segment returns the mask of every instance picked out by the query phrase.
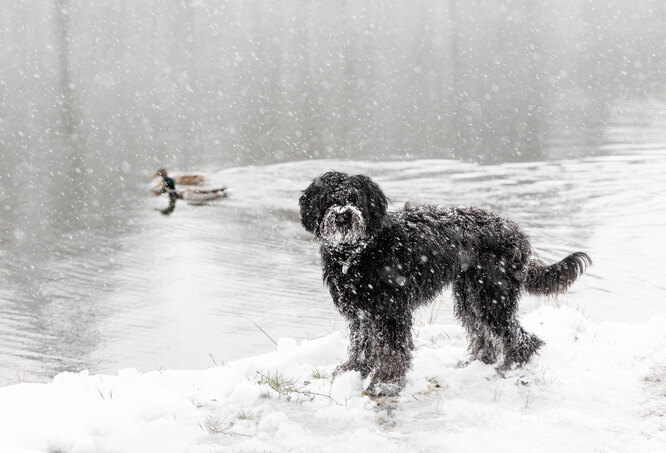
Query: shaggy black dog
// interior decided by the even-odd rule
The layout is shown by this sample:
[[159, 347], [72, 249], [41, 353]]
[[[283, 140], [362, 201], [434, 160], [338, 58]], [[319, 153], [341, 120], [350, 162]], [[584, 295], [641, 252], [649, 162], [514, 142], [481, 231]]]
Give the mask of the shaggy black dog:
[[359, 371], [364, 378], [374, 371], [368, 390], [371, 395], [382, 396], [395, 395], [405, 386], [405, 375], [410, 363], [413, 346], [411, 335], [412, 313], [415, 308], [432, 301], [447, 285], [452, 285], [456, 315], [468, 332], [470, 357], [489, 364], [500, 360], [499, 371], [526, 363], [543, 343], [539, 338], [523, 329], [516, 318], [519, 298], [523, 290], [535, 294], [555, 294], [564, 292], [592, 261], [584, 252], [573, 253], [556, 264], [548, 265], [531, 257], [532, 251], [528, 238], [514, 222], [478, 208], [443, 208], [435, 206], [407, 204], [398, 212], [387, 212], [388, 201], [380, 187], [367, 176], [328, 172], [315, 179], [303, 192], [299, 200], [302, 226], [320, 242], [324, 278], [337, 308], [349, 322], [350, 336], [349, 359], [337, 368], [335, 373], [351, 370]]

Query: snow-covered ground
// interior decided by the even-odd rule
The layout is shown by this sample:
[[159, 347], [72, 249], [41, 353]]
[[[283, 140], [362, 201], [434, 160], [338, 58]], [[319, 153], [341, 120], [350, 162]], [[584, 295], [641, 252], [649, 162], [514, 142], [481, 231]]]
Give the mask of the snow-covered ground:
[[406, 390], [396, 400], [374, 401], [362, 393], [365, 384], [357, 373], [346, 373], [331, 383], [328, 376], [346, 354], [346, 335], [339, 331], [311, 341], [279, 340], [275, 351], [197, 371], [158, 370], [143, 374], [131, 369], [122, 370], [115, 376], [63, 373], [47, 384], [23, 383], [0, 389], [0, 452], [46, 451], [51, 452], [341, 452], [345, 451], [500, 452], [661, 452], [666, 451], [666, 319], [655, 317], [643, 323], [590, 322], [582, 313], [566, 305], [545, 301], [522, 317], [524, 325], [547, 341], [540, 356], [526, 367], [500, 377], [491, 366], [475, 363], [460, 369], [455, 364], [465, 356], [466, 339], [460, 326], [417, 322], [415, 359]]

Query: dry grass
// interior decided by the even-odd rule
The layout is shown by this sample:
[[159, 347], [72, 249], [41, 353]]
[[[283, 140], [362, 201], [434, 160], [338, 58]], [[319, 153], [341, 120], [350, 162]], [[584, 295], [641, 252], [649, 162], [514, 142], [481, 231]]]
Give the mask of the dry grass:
[[274, 373], [257, 371], [258, 380], [254, 382], [260, 385], [267, 385], [280, 395], [287, 394], [296, 391], [296, 382], [294, 379], [285, 377], [282, 373], [276, 370]]
[[320, 370], [316, 367], [313, 367], [313, 369], [311, 373], [312, 378], [315, 379], [327, 379], [331, 376], [325, 371]]
[[[256, 372], [257, 378], [254, 382], [260, 385], [266, 385], [273, 390], [278, 393], [279, 396], [286, 396], [287, 399], [291, 399], [293, 395], [303, 396], [312, 400], [316, 397], [324, 397], [339, 405], [342, 405], [329, 395], [311, 391], [303, 387], [299, 388], [295, 379], [287, 378], [280, 372], [276, 370], [274, 373], [258, 371]], [[271, 396], [270, 392], [265, 392], [259, 396], [266, 398], [270, 398]], [[308, 380], [303, 385], [309, 385]]]

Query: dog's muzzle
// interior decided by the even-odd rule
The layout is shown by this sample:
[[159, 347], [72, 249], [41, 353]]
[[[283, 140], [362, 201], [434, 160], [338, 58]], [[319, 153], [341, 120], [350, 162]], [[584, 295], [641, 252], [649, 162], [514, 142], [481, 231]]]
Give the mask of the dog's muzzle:
[[320, 225], [319, 235], [322, 240], [332, 245], [355, 244], [366, 237], [365, 222], [360, 210], [354, 206], [349, 205], [343, 206], [334, 206], [328, 209]]

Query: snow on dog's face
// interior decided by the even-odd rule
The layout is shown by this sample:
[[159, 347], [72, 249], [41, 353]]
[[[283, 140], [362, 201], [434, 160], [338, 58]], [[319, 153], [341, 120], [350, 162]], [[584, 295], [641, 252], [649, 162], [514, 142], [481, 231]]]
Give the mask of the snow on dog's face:
[[359, 209], [352, 205], [348, 204], [344, 206], [333, 205], [329, 208], [323, 218], [319, 230], [319, 237], [332, 245], [347, 244], [354, 244], [364, 239], [366, 235], [365, 221]]
[[334, 247], [340, 245], [354, 245], [370, 237], [380, 230], [386, 215], [388, 201], [381, 188], [368, 177], [363, 175], [355, 175], [351, 176], [340, 172], [328, 172], [315, 179], [303, 192], [299, 200], [302, 226], [324, 244]]

